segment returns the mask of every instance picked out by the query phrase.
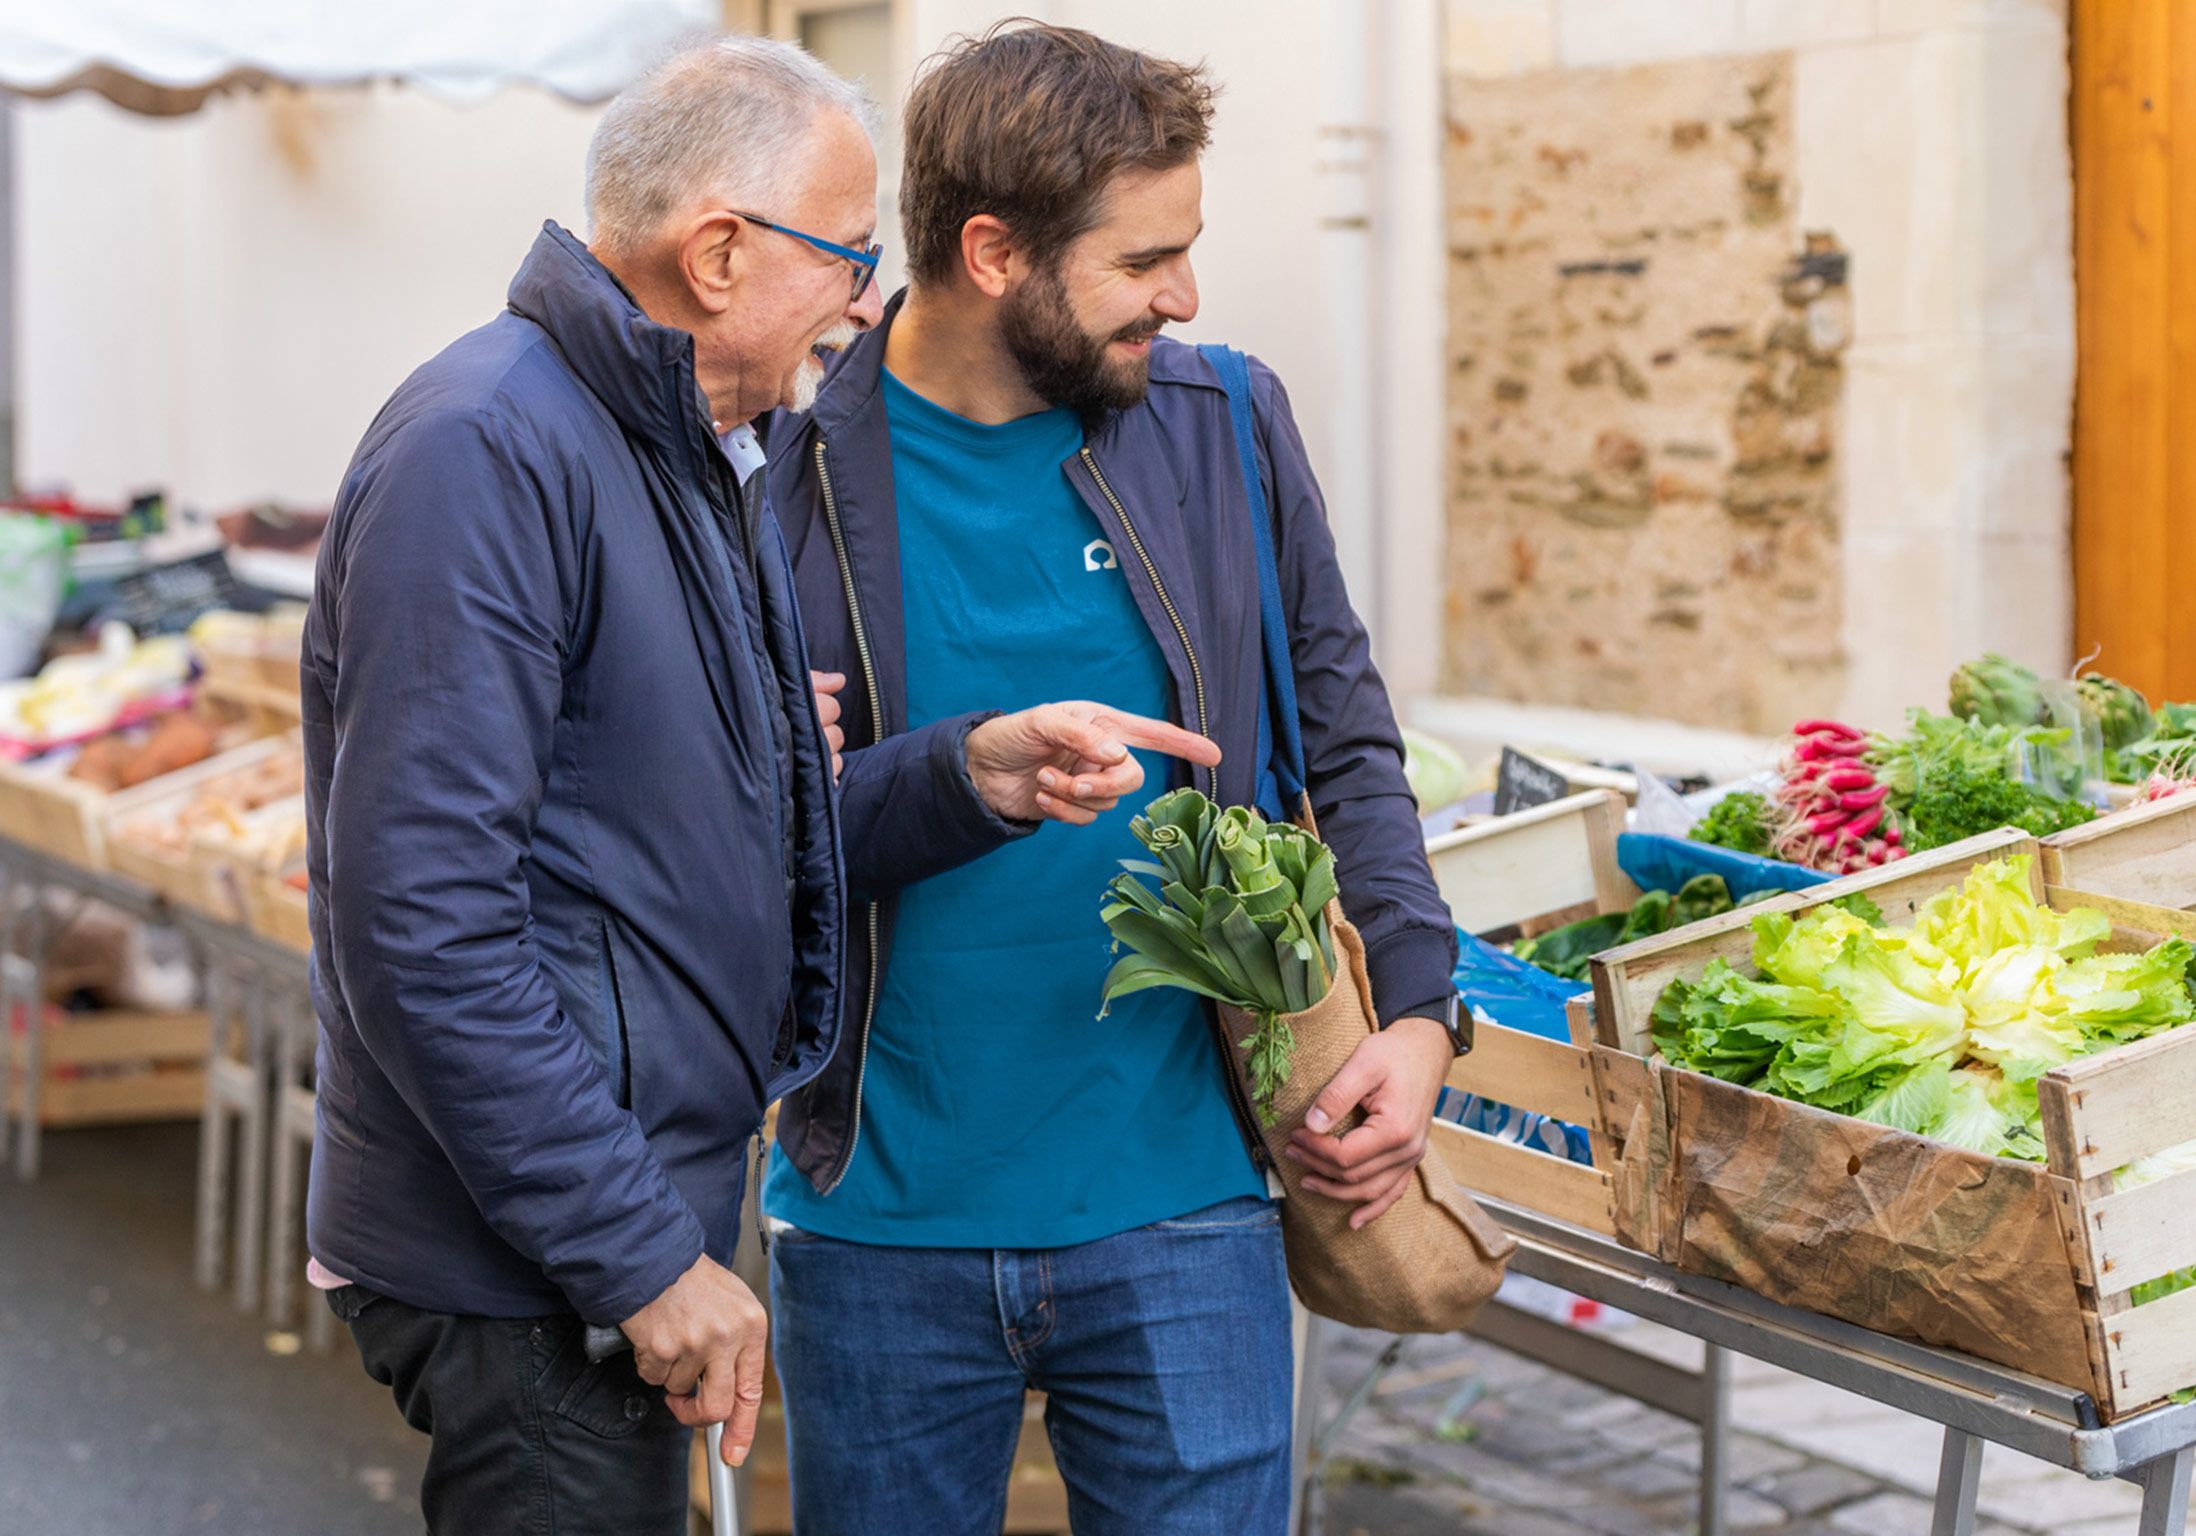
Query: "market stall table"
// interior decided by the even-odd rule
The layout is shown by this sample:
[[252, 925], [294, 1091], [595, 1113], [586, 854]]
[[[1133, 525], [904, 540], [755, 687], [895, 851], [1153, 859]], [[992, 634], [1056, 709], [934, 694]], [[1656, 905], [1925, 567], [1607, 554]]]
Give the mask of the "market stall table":
[[2196, 1446], [2196, 1403], [2157, 1408], [2102, 1426], [2089, 1394], [1959, 1354], [1880, 1334], [1818, 1314], [1776, 1305], [1738, 1287], [1682, 1272], [1595, 1234], [1489, 1198], [1487, 1209], [1520, 1240], [1511, 1269], [1586, 1296], [1699, 1339], [1918, 1415], [1945, 1428], [1931, 1536], [1969, 1536], [1974, 1529], [1982, 1443], [1988, 1440], [2093, 1478], [2118, 1477], [2144, 1489], [2137, 1536], [2183, 1536]]

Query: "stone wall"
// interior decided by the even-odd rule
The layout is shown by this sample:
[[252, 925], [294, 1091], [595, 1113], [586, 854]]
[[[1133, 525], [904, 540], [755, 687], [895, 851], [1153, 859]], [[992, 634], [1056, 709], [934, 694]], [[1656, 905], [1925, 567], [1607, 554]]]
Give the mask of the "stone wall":
[[1913, 703], [1941, 703], [1942, 677], [1965, 656], [1996, 648], [2054, 670], [2069, 664], [2071, 583], [2066, 466], [2072, 391], [2071, 165], [2066, 145], [2064, 0], [1446, 0], [1447, 510], [1443, 691], [1629, 712], [1773, 733], [1801, 715], [1837, 712], [1883, 726]]
[[1847, 322], [1845, 256], [1831, 235], [1802, 236], [1791, 205], [1791, 59], [1778, 54], [1456, 83], [1449, 104], [1450, 505], [1447, 656], [1448, 685], [1461, 691], [1619, 710], [1640, 709], [1689, 721], [1773, 732], [1841, 684], [1837, 459]]

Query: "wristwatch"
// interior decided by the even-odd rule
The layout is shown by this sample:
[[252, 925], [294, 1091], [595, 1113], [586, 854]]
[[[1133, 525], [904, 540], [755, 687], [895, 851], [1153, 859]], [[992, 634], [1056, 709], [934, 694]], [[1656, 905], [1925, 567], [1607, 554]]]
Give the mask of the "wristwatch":
[[1470, 1054], [1474, 1044], [1475, 1022], [1469, 1008], [1465, 1006], [1460, 994], [1452, 992], [1447, 999], [1445, 1013], [1440, 1021], [1449, 1037], [1455, 1054], [1460, 1057]]

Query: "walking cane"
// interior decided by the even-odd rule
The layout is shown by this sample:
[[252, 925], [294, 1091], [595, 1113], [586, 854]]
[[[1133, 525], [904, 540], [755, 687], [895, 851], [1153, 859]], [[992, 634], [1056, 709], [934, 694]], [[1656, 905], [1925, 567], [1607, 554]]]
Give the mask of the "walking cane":
[[[723, 1427], [722, 1423], [709, 1425], [705, 1432], [712, 1536], [740, 1536], [733, 1470], [724, 1461], [722, 1454]], [[599, 1363], [632, 1348], [631, 1341], [617, 1328], [586, 1325], [584, 1340], [585, 1354], [590, 1363]]]

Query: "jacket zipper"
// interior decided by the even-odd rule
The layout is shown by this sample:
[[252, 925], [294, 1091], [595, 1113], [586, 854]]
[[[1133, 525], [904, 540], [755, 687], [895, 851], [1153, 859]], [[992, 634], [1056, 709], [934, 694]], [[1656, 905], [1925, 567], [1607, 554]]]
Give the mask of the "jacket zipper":
[[1087, 444], [1080, 455], [1093, 479], [1119, 520], [1157, 595], [1174, 628], [1186, 656], [1193, 685], [1198, 734], [1210, 736], [1206, 694], [1200, 666], [1185, 625], [1170, 597], [1132, 519], [1106, 480]]
[[[1130, 515], [1103, 475], [1090, 448], [1086, 445], [1079, 456], [1116, 516], [1174, 628], [1186, 658], [1193, 685], [1198, 733], [1209, 737], [1210, 731], [1205, 688], [1199, 663], [1184, 622], [1171, 599]], [[1216, 1008], [1212, 1011], [1213, 1029], [1223, 1053], [1223, 1075], [1229, 1090], [1229, 1098], [1254, 1165], [1262, 1171], [1270, 1167], [1271, 1158], [1235, 1066], [1236, 1043], [1229, 1039]], [[1217, 790], [1216, 774], [1207, 787]]]
[[[864, 625], [859, 597], [828, 471], [825, 442], [819, 434], [814, 446], [814, 457], [827, 525], [841, 578], [872, 717], [872, 746], [883, 739], [881, 701], [872, 652]], [[823, 1193], [828, 1196], [843, 1181], [858, 1146], [868, 1043], [879, 987], [880, 919], [877, 901], [867, 903], [867, 946], [869, 963], [858, 1045], [857, 1070], [847, 1146]]]

